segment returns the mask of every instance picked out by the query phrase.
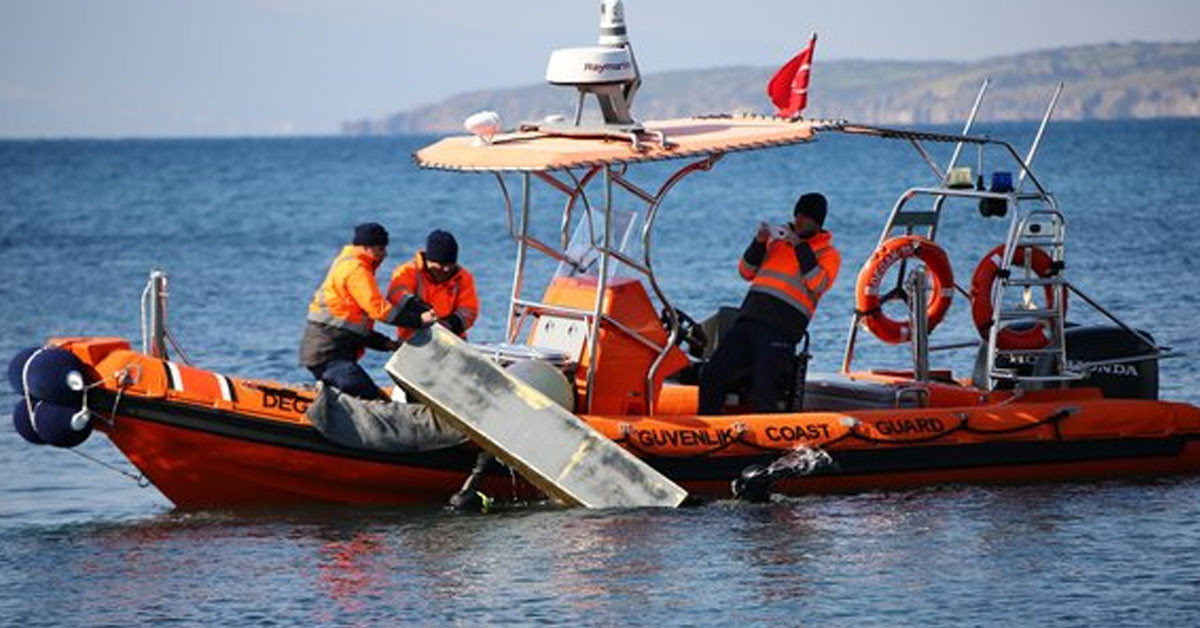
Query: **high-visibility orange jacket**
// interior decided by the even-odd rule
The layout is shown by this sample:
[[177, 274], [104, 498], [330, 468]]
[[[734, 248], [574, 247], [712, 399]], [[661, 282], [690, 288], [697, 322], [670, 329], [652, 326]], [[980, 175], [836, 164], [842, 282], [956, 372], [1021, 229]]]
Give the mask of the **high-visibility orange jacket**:
[[[402, 308], [408, 300], [415, 296], [431, 306], [440, 320], [462, 337], [466, 338], [466, 332], [476, 321], [479, 311], [479, 302], [473, 277], [470, 272], [460, 266], [451, 278], [436, 283], [426, 269], [422, 252], [418, 252], [411, 260], [397, 267], [393, 273], [387, 292], [387, 299], [396, 307]], [[413, 329], [398, 328], [398, 335], [405, 340], [412, 335]]]
[[376, 282], [375, 273], [380, 261], [374, 258], [365, 247], [350, 245], [344, 247], [332, 264], [325, 278], [315, 293], [308, 309], [307, 324], [301, 346], [301, 365], [314, 366], [336, 359], [357, 360], [367, 347], [384, 349], [388, 339], [373, 332], [374, 320], [396, 325], [401, 316], [401, 308], [394, 306], [383, 297]]
[[310, 304], [307, 317], [309, 321], [348, 330], [366, 336], [372, 330], [374, 319], [394, 325], [400, 310], [387, 301], [380, 292], [374, 275], [380, 261], [371, 256], [364, 246], [346, 245], [333, 263], [325, 279], [317, 290]]
[[794, 340], [799, 340], [816, 310], [818, 302], [836, 280], [841, 261], [840, 254], [832, 245], [832, 233], [821, 231], [808, 239], [794, 245], [786, 239], [771, 239], [766, 243], [752, 241], [739, 262], [739, 274], [752, 283], [741, 309], [742, 315], [771, 325]]

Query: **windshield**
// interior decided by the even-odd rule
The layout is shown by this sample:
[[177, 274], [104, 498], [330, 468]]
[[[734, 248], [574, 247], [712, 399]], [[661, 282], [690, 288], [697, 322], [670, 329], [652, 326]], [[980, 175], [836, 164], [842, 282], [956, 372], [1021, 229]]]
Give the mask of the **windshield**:
[[[600, 255], [599, 247], [603, 242], [603, 224], [585, 213], [577, 225], [565, 253], [568, 261], [560, 262], [556, 270], [555, 276], [571, 277], [584, 276], [598, 276]], [[639, 240], [634, 237], [639, 220], [638, 213], [631, 211], [614, 209], [612, 213], [613, 227], [613, 249], [629, 257], [635, 258]], [[625, 265], [613, 259], [609, 269], [609, 276], [628, 274]]]

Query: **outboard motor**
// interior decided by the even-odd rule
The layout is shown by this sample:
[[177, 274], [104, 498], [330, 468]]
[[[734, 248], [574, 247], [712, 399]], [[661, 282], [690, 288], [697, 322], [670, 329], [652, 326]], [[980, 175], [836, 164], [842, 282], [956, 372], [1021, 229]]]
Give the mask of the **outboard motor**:
[[[1073, 368], [1084, 363], [1142, 356], [1157, 356], [1158, 348], [1126, 330], [1116, 326], [1080, 326], [1065, 329], [1068, 365]], [[1086, 378], [1072, 383], [1072, 387], [1099, 387], [1106, 398], [1121, 398], [1157, 400], [1159, 395], [1158, 357], [1149, 357], [1141, 360], [1100, 365], [1086, 368]], [[1146, 332], [1137, 331], [1153, 343], [1153, 338]]]
[[[1157, 356], [1160, 350], [1157, 346], [1149, 345], [1138, 336], [1118, 326], [1079, 326], [1068, 323], [1065, 332], [1068, 367], [1076, 371], [1085, 363], [1143, 356]], [[1100, 388], [1105, 398], [1158, 399], [1158, 357], [1148, 357], [1141, 360], [1098, 365], [1086, 369], [1086, 377], [1070, 383], [1072, 388], [1089, 387]], [[1047, 357], [1019, 362], [1008, 356], [997, 356], [997, 365], [1003, 368], [1011, 368], [1021, 375], [1050, 374], [1052, 361]], [[979, 387], [986, 387], [987, 344], [978, 351], [972, 383]], [[1012, 381], [1002, 380], [997, 384], [997, 389], [1012, 389]], [[1137, 331], [1153, 343], [1153, 339], [1146, 331]]]

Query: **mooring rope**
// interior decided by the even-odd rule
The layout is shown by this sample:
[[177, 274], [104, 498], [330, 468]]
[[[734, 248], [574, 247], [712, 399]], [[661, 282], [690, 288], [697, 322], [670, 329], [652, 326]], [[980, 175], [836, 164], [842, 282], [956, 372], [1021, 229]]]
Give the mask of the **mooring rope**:
[[[90, 418], [95, 417], [99, 418], [111, 427], [115, 424], [116, 413], [121, 396], [128, 383], [128, 369], [121, 369], [112, 375], [117, 384], [117, 391], [111, 413], [111, 418], [107, 418], [100, 414], [89, 410], [87, 396], [91, 389], [102, 385], [106, 378], [102, 377], [98, 381], [85, 385], [82, 391], [82, 403], [80, 411]], [[69, 452], [114, 471], [133, 480], [141, 488], [147, 488], [150, 484], [149, 480], [141, 473], [132, 473], [74, 448], [66, 448]], [[36, 350], [26, 361], [22, 368], [22, 381], [24, 397], [29, 416], [30, 426], [33, 429], [34, 419], [34, 405], [28, 382], [29, 366], [37, 355], [44, 351], [45, 346]]]

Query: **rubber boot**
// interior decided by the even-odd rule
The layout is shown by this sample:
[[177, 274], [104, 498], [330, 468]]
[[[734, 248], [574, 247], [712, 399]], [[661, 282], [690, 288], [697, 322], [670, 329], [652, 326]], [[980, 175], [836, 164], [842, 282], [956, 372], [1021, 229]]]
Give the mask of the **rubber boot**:
[[493, 500], [477, 489], [479, 483], [488, 464], [493, 460], [493, 456], [485, 451], [481, 451], [478, 455], [474, 466], [470, 474], [458, 492], [451, 497], [448, 504], [449, 508], [456, 511], [475, 512], [486, 512], [492, 508]]

